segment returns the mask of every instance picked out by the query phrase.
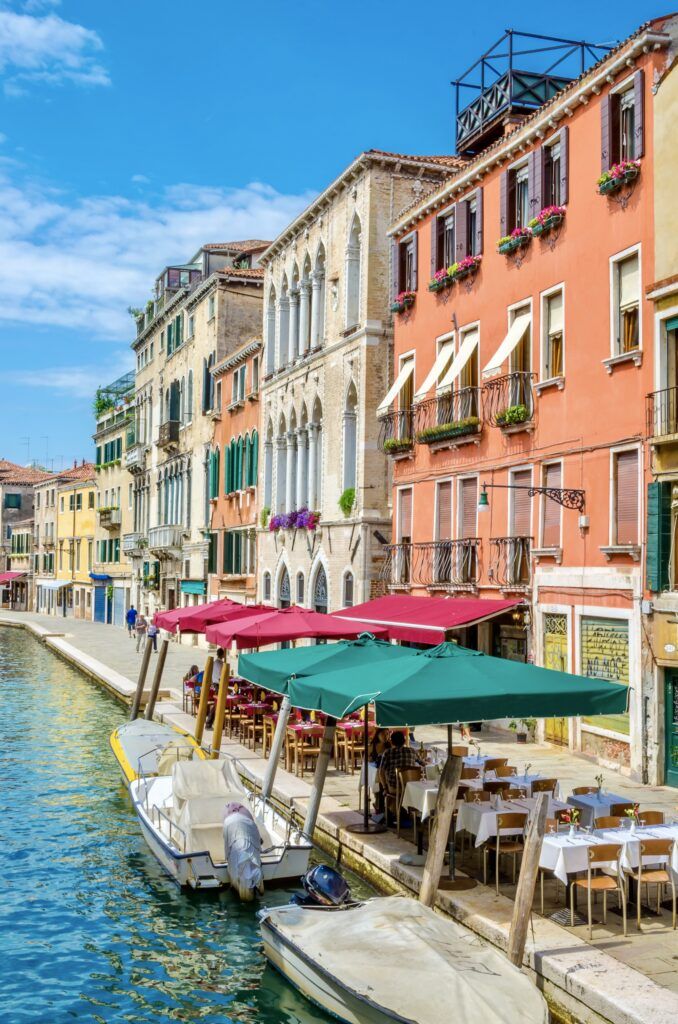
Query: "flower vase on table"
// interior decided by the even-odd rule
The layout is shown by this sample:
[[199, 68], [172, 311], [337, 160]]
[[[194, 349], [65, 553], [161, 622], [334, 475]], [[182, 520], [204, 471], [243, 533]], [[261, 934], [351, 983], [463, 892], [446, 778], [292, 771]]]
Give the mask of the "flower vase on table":
[[577, 827], [576, 823], [571, 823], [569, 826], [569, 837], [573, 839], [576, 835], [577, 831]]

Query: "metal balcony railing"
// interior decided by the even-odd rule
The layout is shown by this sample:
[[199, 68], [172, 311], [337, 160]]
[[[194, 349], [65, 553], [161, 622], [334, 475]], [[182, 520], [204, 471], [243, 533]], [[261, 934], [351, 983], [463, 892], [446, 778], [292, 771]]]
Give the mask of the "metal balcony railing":
[[490, 576], [493, 582], [497, 583], [502, 587], [524, 587], [529, 586], [531, 579], [531, 538], [523, 536], [515, 537], [491, 538]]
[[175, 419], [165, 421], [159, 426], [158, 447], [165, 447], [169, 445], [178, 443], [179, 439], [179, 433], [180, 421]]
[[524, 371], [517, 371], [486, 381], [483, 390], [483, 417], [495, 426], [506, 428], [529, 423], [534, 415], [534, 397], [532, 384], [535, 374]]
[[122, 547], [123, 553], [129, 555], [142, 554], [148, 546], [148, 542], [145, 533], [141, 532], [136, 532], [123, 535], [122, 540]]
[[412, 406], [405, 409], [390, 412], [380, 417], [380, 430], [379, 445], [385, 453], [394, 455], [411, 450], [414, 442], [413, 435], [413, 423], [414, 419]]
[[670, 387], [647, 395], [646, 400], [647, 437], [659, 437], [678, 434], [678, 387]]
[[380, 575], [381, 580], [391, 586], [409, 586], [412, 581], [411, 577], [412, 555], [413, 544], [407, 542], [389, 545], [383, 549], [385, 556]]
[[481, 414], [480, 387], [467, 387], [455, 391], [447, 390], [414, 406], [414, 432], [416, 442], [420, 444], [431, 444], [479, 433], [482, 427]]
[[387, 546], [381, 577], [388, 585], [396, 587], [414, 585], [431, 586], [472, 587], [478, 582], [480, 569], [480, 540], [476, 538], [414, 543], [400, 543]]

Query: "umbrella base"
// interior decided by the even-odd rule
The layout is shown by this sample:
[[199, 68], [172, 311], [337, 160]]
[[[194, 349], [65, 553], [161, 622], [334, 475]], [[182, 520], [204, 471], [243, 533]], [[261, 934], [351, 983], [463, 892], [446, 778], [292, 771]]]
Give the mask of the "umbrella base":
[[476, 887], [478, 883], [475, 879], [469, 878], [463, 878], [451, 879], [441, 879], [438, 885], [438, 889], [446, 891], [467, 891]]
[[347, 826], [346, 831], [353, 834], [379, 834], [387, 831], [386, 825], [381, 823], [369, 822], [367, 824], [363, 823]]

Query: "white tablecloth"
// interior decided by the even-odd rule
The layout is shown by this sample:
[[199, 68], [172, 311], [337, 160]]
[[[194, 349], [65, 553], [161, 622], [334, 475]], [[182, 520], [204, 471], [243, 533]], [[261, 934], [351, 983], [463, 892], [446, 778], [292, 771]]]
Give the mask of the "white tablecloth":
[[[376, 793], [379, 787], [378, 772], [377, 766], [372, 763], [368, 763], [368, 785], [369, 789], [372, 793]], [[365, 778], [364, 769], [364, 765], [361, 765], [360, 776], [360, 781], [359, 783], [361, 790], [364, 786]]]
[[[457, 821], [457, 830], [463, 830], [475, 836], [475, 845], [479, 846], [497, 834], [497, 814], [504, 813], [530, 813], [536, 804], [536, 797], [509, 801], [499, 801], [497, 808], [492, 808], [491, 804], [487, 802], [479, 803], [465, 802], [460, 806]], [[548, 815], [552, 817], [557, 809], [563, 809], [566, 805], [549, 797]], [[520, 834], [521, 829], [506, 831], [507, 835]]]
[[630, 803], [627, 798], [607, 792], [603, 792], [599, 795], [595, 793], [576, 795], [572, 794], [567, 799], [567, 803], [580, 810], [580, 817], [579, 824], [593, 828], [596, 818], [610, 815], [612, 805], [622, 803]]
[[[606, 843], [621, 843], [623, 847], [621, 862], [624, 869], [628, 871], [637, 870], [640, 851], [640, 843], [643, 838], [678, 839], [678, 825], [640, 828], [634, 834], [627, 829], [604, 830], [596, 834], [577, 833], [573, 838], [567, 833], [548, 834], [544, 837], [540, 859], [540, 867], [552, 870], [557, 878], [566, 884], [569, 875], [587, 871], [588, 861], [587, 848], [592, 845]], [[674, 845], [671, 866], [674, 873], [678, 878], [678, 846]], [[657, 858], [651, 858], [654, 863]]]
[[[507, 777], [501, 780], [511, 787], [525, 790], [527, 796], [532, 796], [532, 787], [534, 782], [539, 781], [547, 777], [537, 774], [530, 773], [529, 775], [519, 775]], [[493, 771], [486, 773], [485, 780], [496, 780], [496, 773]], [[554, 792], [557, 799], [559, 796], [559, 786], [557, 782]]]

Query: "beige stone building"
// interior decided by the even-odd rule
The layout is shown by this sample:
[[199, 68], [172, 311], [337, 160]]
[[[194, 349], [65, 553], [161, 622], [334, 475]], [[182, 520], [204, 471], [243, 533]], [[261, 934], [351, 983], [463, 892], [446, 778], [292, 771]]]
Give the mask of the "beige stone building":
[[44, 614], [55, 614], [57, 605], [56, 561], [57, 511], [57, 490], [60, 476], [53, 474], [36, 484], [34, 490], [34, 550], [35, 562], [34, 610]]
[[379, 575], [391, 520], [388, 468], [379, 447], [375, 410], [388, 389], [392, 327], [390, 300], [392, 273], [388, 226], [395, 214], [440, 181], [457, 160], [453, 157], [414, 157], [371, 151], [361, 154], [269, 247], [260, 260], [265, 269], [264, 362], [260, 401], [262, 453], [259, 472], [259, 502], [266, 525], [258, 533], [258, 598], [278, 606], [298, 603], [326, 612], [369, 599]]
[[135, 442], [125, 451], [124, 466], [133, 476], [131, 529], [123, 535], [122, 551], [133, 561], [133, 600], [136, 607], [148, 613], [205, 600], [207, 576], [215, 557], [215, 544], [211, 539], [210, 469], [214, 428], [221, 409], [211, 369], [261, 328], [263, 271], [258, 268], [258, 256], [269, 243], [254, 240], [204, 245], [188, 263], [166, 268], [155, 282], [154, 297], [137, 322], [137, 336], [132, 346], [136, 354], [135, 407]]

